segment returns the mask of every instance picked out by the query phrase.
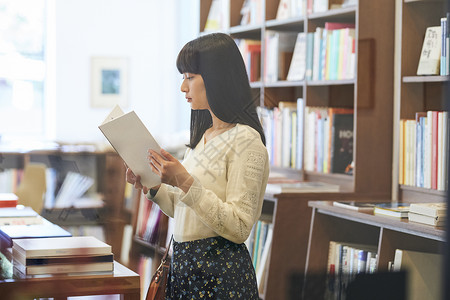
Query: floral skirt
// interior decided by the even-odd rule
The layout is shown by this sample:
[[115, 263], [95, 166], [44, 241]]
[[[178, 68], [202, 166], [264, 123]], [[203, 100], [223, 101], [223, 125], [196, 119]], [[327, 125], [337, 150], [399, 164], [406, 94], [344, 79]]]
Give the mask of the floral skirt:
[[166, 299], [234, 299], [255, 300], [259, 299], [255, 272], [252, 263], [247, 247], [243, 244], [236, 244], [222, 237], [213, 237], [204, 239], [186, 242], [173, 242], [173, 253], [167, 288]]

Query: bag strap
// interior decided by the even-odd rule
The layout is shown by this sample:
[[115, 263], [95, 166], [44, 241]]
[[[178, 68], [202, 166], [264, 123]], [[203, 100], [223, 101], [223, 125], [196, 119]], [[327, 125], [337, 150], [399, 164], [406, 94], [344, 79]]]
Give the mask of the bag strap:
[[173, 238], [173, 235], [172, 235], [168, 245], [162, 258], [161, 262], [163, 263], [165, 262], [168, 255], [169, 249], [170, 249]]

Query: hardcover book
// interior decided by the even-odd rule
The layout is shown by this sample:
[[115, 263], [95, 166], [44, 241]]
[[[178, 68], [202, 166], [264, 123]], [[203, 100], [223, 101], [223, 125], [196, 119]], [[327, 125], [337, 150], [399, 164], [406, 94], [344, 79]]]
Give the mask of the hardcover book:
[[14, 247], [12, 250], [13, 262], [21, 264], [25, 266], [45, 265], [66, 264], [87, 263], [114, 262], [114, 254], [96, 255], [82, 255], [62, 256], [58, 256], [36, 257], [28, 258], [24, 256], [21, 252], [17, 251]]
[[12, 193], [0, 193], [0, 207], [15, 207], [18, 203], [18, 197], [16, 194]]
[[346, 170], [353, 160], [353, 114], [345, 113], [335, 113], [332, 117], [331, 153], [330, 157], [331, 171], [333, 173], [346, 173]]
[[375, 205], [374, 203], [361, 202], [353, 201], [333, 201], [333, 206], [339, 207], [356, 211], [364, 212], [373, 213]]
[[1, 248], [8, 248], [12, 247], [14, 242], [21, 239], [38, 238], [44, 240], [45, 238], [62, 237], [70, 237], [72, 236], [69, 232], [57, 225], [49, 222], [44, 222], [43, 224], [23, 225], [8, 225], [0, 226], [0, 244]]
[[71, 256], [69, 255], [106, 255], [111, 254], [111, 246], [99, 240], [92, 236], [76, 236], [72, 237], [47, 238], [45, 239], [39, 238], [23, 239], [13, 240], [13, 249], [16, 249], [20, 253], [27, 258], [38, 257]]
[[84, 263], [62, 264], [42, 265], [26, 266], [19, 263], [14, 263], [13, 266], [15, 268], [21, 273], [25, 275], [32, 275], [55, 274], [67, 274], [74, 273], [97, 272], [102, 272], [113, 271], [114, 266], [114, 262], [98, 262], [94, 263]]
[[153, 173], [147, 158], [148, 154], [148, 149], [152, 149], [159, 153], [161, 148], [141, 120], [134, 111], [125, 114], [117, 104], [99, 127], [99, 128], [119, 155], [131, 169], [135, 174], [141, 176], [141, 182], [144, 186], [153, 187], [161, 183], [159, 176]]
[[410, 204], [408, 203], [396, 203], [390, 202], [388, 203], [379, 203], [375, 205], [374, 210], [374, 214], [377, 215], [389, 216], [393, 217], [402, 218], [408, 218], [408, 213], [410, 208]]
[[410, 222], [414, 222], [424, 224], [440, 227], [444, 226], [446, 221], [446, 216], [444, 215], [436, 216], [432, 216], [415, 213], [412, 213], [411, 210], [408, 214], [408, 218]]
[[411, 203], [410, 208], [410, 212], [413, 213], [430, 216], [432, 217], [445, 216], [446, 212], [447, 206], [445, 202], [437, 202], [435, 203]]

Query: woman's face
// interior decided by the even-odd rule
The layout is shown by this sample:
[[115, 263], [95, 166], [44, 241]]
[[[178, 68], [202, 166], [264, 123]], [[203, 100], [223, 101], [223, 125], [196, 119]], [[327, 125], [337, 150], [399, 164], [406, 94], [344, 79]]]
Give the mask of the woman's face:
[[188, 103], [191, 103], [191, 107], [193, 110], [197, 110], [210, 109], [208, 101], [206, 96], [206, 92], [203, 79], [200, 74], [188, 73], [183, 73], [183, 80], [181, 86], [181, 92], [185, 93], [185, 97]]

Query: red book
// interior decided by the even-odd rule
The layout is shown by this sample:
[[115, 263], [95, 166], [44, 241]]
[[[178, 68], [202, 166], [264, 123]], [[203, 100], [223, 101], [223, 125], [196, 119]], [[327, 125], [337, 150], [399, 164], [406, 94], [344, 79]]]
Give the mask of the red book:
[[438, 111], [432, 111], [432, 136], [431, 165], [431, 188], [433, 189], [437, 189], [438, 167], [438, 115]]
[[0, 193], [0, 207], [15, 207], [18, 203], [18, 197], [16, 194], [12, 193]]

